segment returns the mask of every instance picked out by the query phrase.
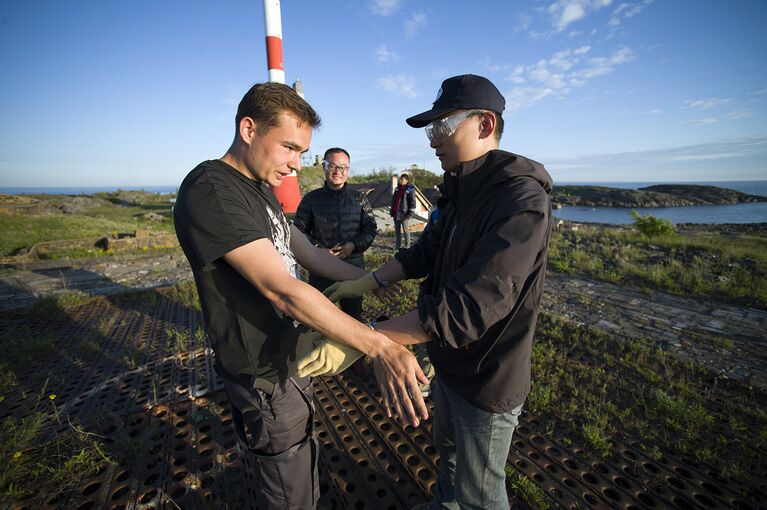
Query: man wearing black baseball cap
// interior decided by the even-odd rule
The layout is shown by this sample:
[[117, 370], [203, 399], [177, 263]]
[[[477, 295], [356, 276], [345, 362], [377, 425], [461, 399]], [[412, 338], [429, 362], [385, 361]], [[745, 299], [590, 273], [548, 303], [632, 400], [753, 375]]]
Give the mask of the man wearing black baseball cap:
[[[374, 272], [381, 282], [427, 277], [421, 286], [416, 311], [375, 325], [377, 329], [401, 344], [427, 343], [428, 354], [435, 368], [433, 436], [440, 455], [440, 472], [433, 500], [419, 508], [465, 508], [508, 509], [504, 470], [514, 430], [530, 387], [530, 354], [543, 287], [551, 222], [551, 178], [541, 163], [498, 149], [503, 127], [504, 97], [487, 78], [468, 74], [445, 79], [430, 110], [406, 119], [411, 127], [423, 127], [444, 171], [445, 191], [449, 203], [435, 225], [409, 249], [398, 252], [394, 259]], [[353, 281], [337, 283], [326, 292], [332, 300], [346, 296], [346, 291], [361, 287]], [[382, 392], [385, 403], [393, 397], [391, 393]]]

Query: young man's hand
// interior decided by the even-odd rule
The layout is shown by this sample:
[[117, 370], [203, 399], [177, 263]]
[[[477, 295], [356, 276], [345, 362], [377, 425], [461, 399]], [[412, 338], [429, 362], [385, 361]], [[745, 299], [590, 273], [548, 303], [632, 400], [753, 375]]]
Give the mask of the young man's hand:
[[380, 354], [373, 359], [374, 371], [387, 413], [388, 417], [392, 417], [392, 408], [399, 417], [403, 425], [408, 422], [417, 427], [421, 419], [428, 420], [428, 411], [419, 388], [419, 382], [426, 385], [429, 381], [419, 365], [414, 355], [405, 347], [393, 342], [388, 342]]

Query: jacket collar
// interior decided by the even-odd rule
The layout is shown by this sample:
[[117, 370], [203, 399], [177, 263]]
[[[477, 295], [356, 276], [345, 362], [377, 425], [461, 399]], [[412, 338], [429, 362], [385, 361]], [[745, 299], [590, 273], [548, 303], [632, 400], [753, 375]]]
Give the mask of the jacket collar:
[[544, 168], [542, 164], [524, 157], [497, 148], [476, 159], [460, 163], [455, 173], [445, 172], [445, 184], [448, 197], [452, 203], [469, 203], [473, 201], [483, 199], [483, 189], [515, 177], [529, 177], [535, 179], [547, 193], [551, 193], [552, 185], [551, 178]]
[[346, 183], [339, 189], [338, 190], [330, 188], [327, 182], [328, 181], [324, 181], [323, 188], [326, 191], [332, 193], [340, 193], [346, 191], [347, 189], [348, 182]]

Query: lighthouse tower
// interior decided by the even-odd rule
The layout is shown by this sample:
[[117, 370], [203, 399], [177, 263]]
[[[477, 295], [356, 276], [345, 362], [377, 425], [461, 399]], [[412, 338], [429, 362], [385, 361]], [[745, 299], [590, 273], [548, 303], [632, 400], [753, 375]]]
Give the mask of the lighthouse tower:
[[[266, 39], [267, 63], [270, 82], [285, 83], [285, 76], [283, 59], [280, 5], [280, 0], [263, 0], [264, 7]], [[284, 213], [289, 214], [295, 213], [301, 198], [297, 175], [295, 171], [284, 179], [279, 187], [271, 188], [281, 206]], [[299, 95], [303, 97], [301, 82], [297, 80], [293, 87]]]

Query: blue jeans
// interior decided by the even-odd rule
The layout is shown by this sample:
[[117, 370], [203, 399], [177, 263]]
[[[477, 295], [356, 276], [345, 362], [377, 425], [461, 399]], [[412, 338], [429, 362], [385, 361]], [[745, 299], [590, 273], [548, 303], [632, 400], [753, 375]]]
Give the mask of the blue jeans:
[[433, 500], [429, 508], [437, 509], [444, 508], [453, 510], [478, 509], [509, 509], [505, 483], [505, 467], [511, 444], [512, 436], [522, 410], [522, 405], [506, 413], [493, 413], [477, 408], [449, 389], [437, 377], [432, 385], [434, 389], [433, 439], [440, 455], [440, 470]]

